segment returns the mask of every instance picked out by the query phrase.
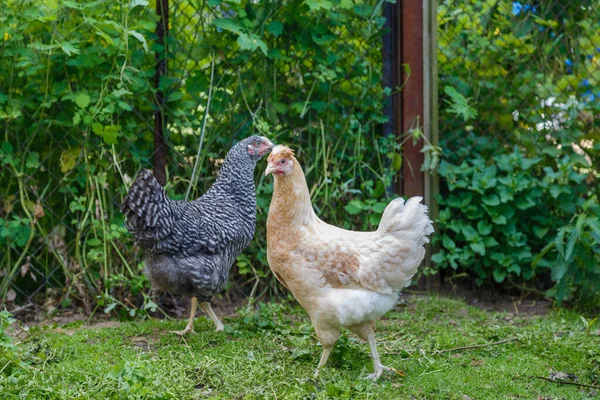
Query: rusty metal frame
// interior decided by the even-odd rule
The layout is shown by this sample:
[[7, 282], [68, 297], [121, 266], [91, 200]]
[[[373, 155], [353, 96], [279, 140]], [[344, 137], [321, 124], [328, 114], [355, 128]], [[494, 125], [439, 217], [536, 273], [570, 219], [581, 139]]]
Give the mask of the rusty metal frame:
[[156, 63], [154, 77], [154, 86], [156, 90], [156, 107], [154, 113], [154, 149], [153, 160], [154, 176], [162, 185], [166, 185], [166, 164], [168, 148], [164, 134], [164, 130], [166, 126], [167, 120], [165, 113], [166, 96], [161, 87], [161, 79], [167, 72], [167, 44], [169, 13], [169, 0], [156, 0], [156, 14], [158, 18], [156, 30], [158, 49], [155, 54]]

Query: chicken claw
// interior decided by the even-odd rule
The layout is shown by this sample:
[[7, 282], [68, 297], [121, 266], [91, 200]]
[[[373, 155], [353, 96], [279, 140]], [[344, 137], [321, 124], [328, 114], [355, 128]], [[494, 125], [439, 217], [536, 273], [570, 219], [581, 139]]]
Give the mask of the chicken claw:
[[397, 370], [394, 368], [381, 365], [379, 365], [379, 366], [375, 368], [375, 372], [371, 374], [370, 374], [366, 377], [374, 381], [378, 380], [384, 371], [389, 372], [393, 372], [401, 376], [405, 376], [404, 372]]
[[192, 325], [192, 327], [188, 326], [185, 326], [187, 327], [183, 330], [179, 331], [169, 331], [179, 336], [184, 336], [189, 333], [195, 333], [195, 332]]
[[219, 332], [224, 330], [224, 326], [221, 321], [218, 317], [214, 312], [209, 302], [202, 302], [204, 303], [200, 303], [200, 306], [204, 312], [208, 315], [215, 325], [215, 332]]
[[185, 329], [181, 331], [169, 331], [179, 336], [184, 336], [188, 333], [195, 333], [194, 328], [194, 321], [197, 308], [198, 304], [198, 301], [196, 297], [192, 297], [191, 307], [190, 318], [189, 316], [188, 322]]

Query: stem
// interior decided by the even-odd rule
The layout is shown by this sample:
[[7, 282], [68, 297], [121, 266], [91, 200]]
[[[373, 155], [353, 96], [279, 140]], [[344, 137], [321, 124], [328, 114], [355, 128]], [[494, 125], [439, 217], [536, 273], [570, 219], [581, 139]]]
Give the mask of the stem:
[[197, 171], [198, 166], [201, 152], [203, 144], [205, 132], [209, 111], [212, 94], [212, 91], [214, 79], [215, 55], [214, 49], [212, 50], [211, 73], [209, 89], [207, 103], [205, 110], [202, 128], [201, 129], [201, 136], [199, 141], [199, 145], [194, 165], [192, 174], [188, 188], [186, 192], [185, 198], [186, 202], [189, 198], [189, 197], [192, 186], [195, 188], [195, 178]]
[[35, 228], [37, 221], [36, 219], [32, 217], [29, 211], [26, 207], [25, 196], [25, 191], [23, 183], [23, 174], [17, 171], [15, 167], [11, 165], [19, 186], [19, 192], [22, 208], [28, 219], [29, 219], [31, 228], [29, 236], [25, 246], [21, 251], [19, 257], [6, 277], [4, 278], [0, 287], [0, 297], [5, 297], [10, 283], [14, 277], [23, 260], [26, 256], [31, 245], [33, 238], [35, 235]]
[[97, 177], [94, 177], [96, 187], [97, 195], [97, 200], [99, 205], [100, 213], [101, 225], [102, 223], [103, 239], [102, 241], [103, 245], [103, 250], [104, 272], [104, 285], [105, 293], [108, 297], [108, 268], [107, 245], [107, 233], [105, 221], [104, 216], [104, 205], [102, 199], [99, 185]]
[[559, 384], [575, 385], [576, 386], [585, 387], [589, 388], [600, 389], [600, 386], [585, 384], [574, 382], [559, 380], [552, 379], [539, 376], [530, 376], [530, 378], [533, 378], [540, 379]]
[[498, 345], [518, 340], [518, 337], [515, 337], [507, 339], [491, 343], [478, 345], [474, 345], [452, 348], [450, 349], [438, 350], [434, 353], [440, 353], [456, 351], [460, 351], [470, 349], [480, 348]]

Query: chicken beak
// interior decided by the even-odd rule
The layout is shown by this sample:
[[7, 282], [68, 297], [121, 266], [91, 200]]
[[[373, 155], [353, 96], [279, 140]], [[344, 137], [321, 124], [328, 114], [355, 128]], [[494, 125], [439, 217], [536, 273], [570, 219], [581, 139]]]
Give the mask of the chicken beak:
[[265, 176], [270, 175], [268, 174], [272, 173], [276, 171], [276, 168], [270, 163], [269, 162], [265, 171]]
[[264, 137], [265, 143], [260, 147], [262, 147], [258, 153], [261, 157], [272, 150], [274, 146], [272, 142], [265, 138]]

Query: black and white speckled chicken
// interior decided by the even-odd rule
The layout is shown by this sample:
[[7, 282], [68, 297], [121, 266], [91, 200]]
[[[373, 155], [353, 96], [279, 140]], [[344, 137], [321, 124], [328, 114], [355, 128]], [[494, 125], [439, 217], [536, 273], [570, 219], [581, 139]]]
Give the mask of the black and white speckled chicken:
[[254, 234], [256, 219], [256, 199], [254, 179], [254, 171], [258, 160], [271, 150], [273, 145], [266, 137], [252, 136], [241, 141], [232, 147], [226, 157], [218, 178], [206, 193], [194, 201], [172, 200], [167, 197], [164, 190], [149, 170], [141, 170], [122, 203], [121, 210], [126, 218], [125, 226], [134, 236], [144, 253], [145, 271], [152, 283], [161, 289], [176, 294], [192, 296], [191, 314], [185, 329], [174, 333], [182, 335], [193, 331], [193, 324], [198, 301], [203, 311], [214, 321], [217, 331], [223, 330], [223, 325], [212, 309], [209, 300], [223, 289], [234, 261], [251, 240]]

